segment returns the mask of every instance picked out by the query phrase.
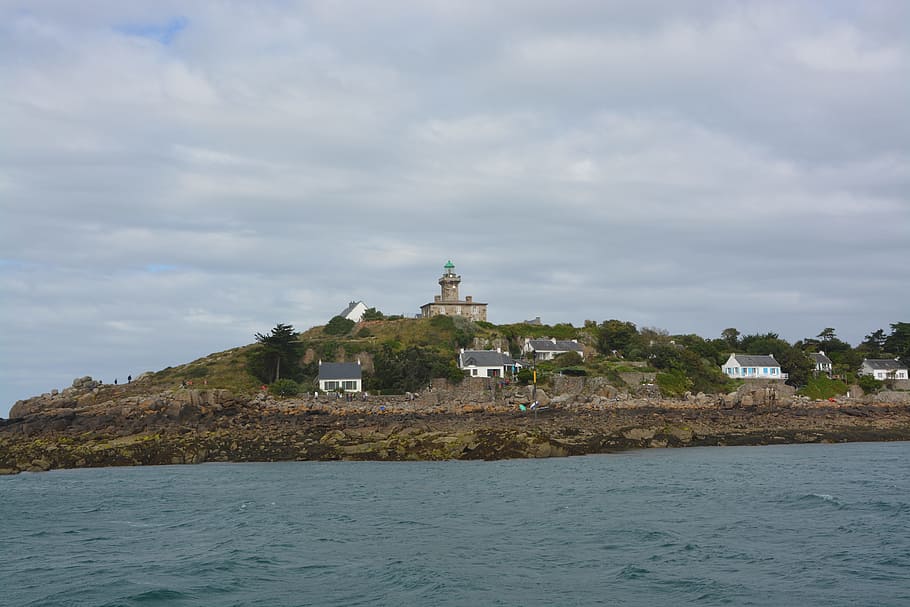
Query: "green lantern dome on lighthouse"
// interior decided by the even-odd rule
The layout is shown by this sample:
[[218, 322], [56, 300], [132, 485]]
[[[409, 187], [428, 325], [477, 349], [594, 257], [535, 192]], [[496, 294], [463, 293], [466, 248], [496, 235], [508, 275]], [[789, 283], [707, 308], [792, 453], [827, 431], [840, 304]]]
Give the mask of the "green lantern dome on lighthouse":
[[447, 270], [451, 271], [455, 267], [451, 260], [448, 260], [444, 267]]

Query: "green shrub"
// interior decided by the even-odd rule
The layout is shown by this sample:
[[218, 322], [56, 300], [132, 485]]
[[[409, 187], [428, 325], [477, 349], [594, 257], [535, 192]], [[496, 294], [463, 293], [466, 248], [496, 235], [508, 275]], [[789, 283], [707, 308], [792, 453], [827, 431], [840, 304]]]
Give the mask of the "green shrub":
[[279, 396], [295, 396], [299, 394], [300, 390], [299, 384], [293, 380], [289, 379], [280, 379], [272, 383], [269, 389], [270, 392]]
[[681, 371], [675, 370], [667, 373], [658, 373], [656, 377], [656, 381], [660, 390], [662, 395], [667, 396], [681, 396], [686, 392], [690, 390], [692, 383], [686, 375]]
[[339, 315], [332, 318], [322, 331], [329, 335], [345, 335], [352, 330], [356, 323]]
[[799, 395], [806, 396], [813, 399], [826, 399], [847, 393], [847, 385], [842, 381], [832, 379], [823, 375], [818, 377], [810, 378], [806, 386], [797, 391]]
[[885, 385], [881, 381], [876, 379], [872, 376], [866, 375], [862, 375], [857, 378], [857, 383], [864, 392], [869, 393], [875, 392], [881, 389]]

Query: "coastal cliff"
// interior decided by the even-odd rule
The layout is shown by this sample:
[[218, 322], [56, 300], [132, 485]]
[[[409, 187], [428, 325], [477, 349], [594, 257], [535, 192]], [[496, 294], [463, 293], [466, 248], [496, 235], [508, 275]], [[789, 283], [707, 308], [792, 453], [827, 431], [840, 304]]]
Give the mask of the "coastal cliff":
[[498, 392], [430, 390], [423, 394], [350, 400], [319, 397], [276, 399], [266, 395], [238, 396], [226, 390], [177, 389], [144, 394], [139, 386], [100, 386], [88, 380], [69, 389], [16, 403], [9, 420], [0, 420], [0, 473], [100, 466], [299, 460], [423, 460], [533, 458], [591, 454], [638, 448], [862, 441], [910, 440], [910, 406], [903, 392], [851, 400], [815, 401], [770, 392], [765, 386], [718, 397], [695, 395], [684, 399], [624, 398], [572, 392], [551, 397], [539, 391], [539, 410], [521, 410], [516, 403], [526, 398], [525, 387]]

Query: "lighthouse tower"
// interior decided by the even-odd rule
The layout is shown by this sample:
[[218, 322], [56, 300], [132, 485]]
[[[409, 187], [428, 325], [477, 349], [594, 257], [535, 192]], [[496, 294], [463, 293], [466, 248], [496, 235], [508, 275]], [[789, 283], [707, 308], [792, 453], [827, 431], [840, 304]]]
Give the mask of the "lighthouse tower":
[[441, 297], [440, 301], [445, 302], [457, 302], [459, 299], [459, 285], [461, 281], [461, 277], [454, 272], [455, 267], [450, 259], [444, 266], [444, 273], [438, 282], [441, 288]]
[[439, 315], [452, 316], [463, 316], [475, 321], [485, 321], [487, 317], [487, 304], [473, 301], [472, 296], [467, 296], [461, 301], [459, 294], [459, 286], [462, 278], [455, 272], [455, 267], [450, 259], [445, 265], [443, 274], [438, 281], [440, 288], [440, 295], [436, 295], [433, 302], [421, 305], [421, 317], [428, 318]]

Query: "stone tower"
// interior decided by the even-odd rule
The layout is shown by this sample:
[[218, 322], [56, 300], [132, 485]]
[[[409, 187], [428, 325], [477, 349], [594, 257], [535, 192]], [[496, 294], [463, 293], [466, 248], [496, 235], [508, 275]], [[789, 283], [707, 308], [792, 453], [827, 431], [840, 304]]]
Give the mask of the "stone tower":
[[463, 316], [475, 321], [485, 321], [487, 317], [487, 304], [473, 301], [472, 296], [466, 296], [464, 300], [459, 299], [459, 285], [461, 281], [461, 277], [455, 273], [455, 267], [450, 259], [445, 265], [443, 274], [438, 281], [440, 288], [440, 295], [436, 295], [433, 302], [421, 305], [421, 316], [427, 318], [439, 315], [454, 316]]
[[455, 302], [459, 300], [459, 285], [461, 281], [461, 277], [454, 272], [454, 265], [450, 259], [444, 266], [444, 273], [438, 282], [441, 288], [441, 297], [440, 301], [445, 302]]

